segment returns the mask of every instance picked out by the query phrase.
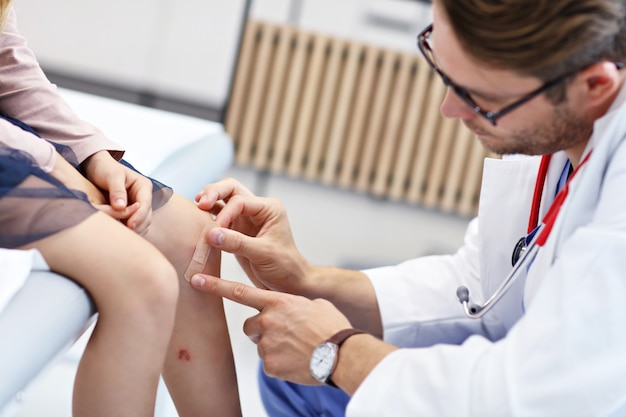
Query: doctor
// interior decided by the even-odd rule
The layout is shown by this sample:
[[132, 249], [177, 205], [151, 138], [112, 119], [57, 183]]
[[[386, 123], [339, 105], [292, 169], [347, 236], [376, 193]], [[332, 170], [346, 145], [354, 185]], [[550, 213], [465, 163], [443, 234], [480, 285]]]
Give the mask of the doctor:
[[[626, 62], [626, 2], [622, 0], [433, 0], [433, 23], [418, 36], [419, 49], [449, 89], [441, 108], [443, 116], [461, 119], [487, 149], [506, 155], [502, 160], [486, 160], [479, 212], [468, 228], [465, 244], [455, 255], [418, 258], [398, 265], [359, 272], [310, 265], [296, 249], [283, 208], [278, 200], [256, 197], [233, 179], [210, 185], [199, 194], [200, 207], [215, 212], [220, 226], [206, 232], [209, 245], [234, 253], [257, 288], [196, 274], [191, 285], [260, 310], [245, 322], [243, 330], [257, 345], [267, 376], [261, 376], [262, 395], [269, 415], [428, 416], [626, 416], [626, 90], [621, 63]], [[512, 260], [519, 266], [506, 292], [499, 288], [512, 269]], [[481, 307], [492, 295], [495, 300], [475, 318]]]

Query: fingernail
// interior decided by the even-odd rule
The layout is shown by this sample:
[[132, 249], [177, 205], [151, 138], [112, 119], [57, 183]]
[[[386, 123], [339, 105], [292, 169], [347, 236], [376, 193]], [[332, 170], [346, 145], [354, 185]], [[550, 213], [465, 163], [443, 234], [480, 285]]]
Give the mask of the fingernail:
[[199, 199], [198, 202], [199, 204], [203, 204], [207, 199], [207, 198], [206, 194], [202, 194]]
[[126, 204], [125, 200], [120, 198], [121, 199], [116, 199], [115, 201], [116, 205], [121, 206], [126, 206]]
[[191, 282], [192, 286], [197, 287], [202, 287], [205, 283], [206, 282], [205, 278], [204, 278], [199, 275], [194, 275], [191, 280]]
[[212, 244], [221, 246], [224, 242], [225, 237], [223, 232], [221, 230], [217, 230], [213, 229], [210, 233], [209, 237]]

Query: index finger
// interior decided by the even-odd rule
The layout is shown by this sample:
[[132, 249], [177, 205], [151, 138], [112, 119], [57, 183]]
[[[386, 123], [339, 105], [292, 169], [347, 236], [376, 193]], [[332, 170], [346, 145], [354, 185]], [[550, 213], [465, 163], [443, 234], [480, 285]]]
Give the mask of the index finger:
[[220, 200], [227, 201], [232, 197], [236, 195], [249, 196], [253, 196], [254, 194], [239, 182], [231, 177], [206, 186], [197, 194], [195, 198], [198, 203], [199, 207], [205, 210], [208, 210]]
[[212, 276], [203, 274], [197, 274], [192, 277], [191, 282], [192, 286], [198, 290], [211, 293], [243, 305], [251, 307], [261, 311], [280, 295], [271, 291], [257, 288], [240, 283], [226, 280]]

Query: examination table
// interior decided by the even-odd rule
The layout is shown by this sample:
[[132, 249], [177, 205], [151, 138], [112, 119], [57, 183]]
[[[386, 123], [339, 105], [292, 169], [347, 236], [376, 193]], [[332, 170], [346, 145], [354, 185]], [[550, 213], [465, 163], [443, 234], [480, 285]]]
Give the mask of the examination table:
[[[80, 117], [100, 128], [109, 137], [127, 148], [125, 158], [139, 170], [174, 188], [180, 194], [191, 199], [206, 184], [220, 179], [233, 162], [233, 143], [219, 123], [69, 90], [59, 89]], [[71, 280], [47, 271], [33, 271], [23, 286], [0, 314], [0, 414], [9, 407], [19, 393], [45, 368], [59, 358], [96, 319], [96, 311], [87, 293]]]

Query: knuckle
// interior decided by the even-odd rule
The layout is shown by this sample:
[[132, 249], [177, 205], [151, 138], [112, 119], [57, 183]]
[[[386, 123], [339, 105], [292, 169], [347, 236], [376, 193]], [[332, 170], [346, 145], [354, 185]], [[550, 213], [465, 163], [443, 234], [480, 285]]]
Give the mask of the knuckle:
[[317, 304], [324, 305], [330, 305], [333, 304], [328, 301], [328, 300], [321, 298], [315, 298], [317, 299], [313, 299], [312, 302]]
[[231, 240], [229, 247], [230, 246], [234, 252], [238, 252], [242, 251], [245, 247], [245, 242], [244, 242], [242, 237], [238, 235], [235, 235], [231, 237]]
[[266, 374], [270, 376], [276, 376], [278, 372], [277, 361], [275, 361], [271, 356], [267, 356], [264, 358], [263, 368]]
[[262, 329], [270, 328], [274, 328], [275, 321], [272, 317], [266, 314], [261, 314], [263, 315], [259, 315], [256, 321], [257, 326]]
[[248, 290], [247, 286], [243, 284], [238, 283], [233, 286], [232, 291], [232, 295], [234, 299], [240, 300], [245, 298], [248, 292]]
[[282, 201], [277, 198], [273, 197], [268, 197], [267, 200], [268, 206], [273, 208], [278, 214], [282, 216], [286, 215], [286, 209]]
[[221, 182], [226, 185], [231, 187], [231, 188], [240, 184], [239, 181], [232, 177], [227, 177], [229, 178], [226, 178], [222, 181]]
[[325, 299], [318, 298], [318, 299], [311, 300], [316, 304], [319, 305], [319, 308], [324, 310], [327, 311], [331, 309], [334, 309], [334, 305], [329, 301]]
[[231, 197], [228, 203], [229, 204], [234, 206], [235, 205], [243, 205], [245, 198], [242, 196], [237, 194]]
[[238, 195], [230, 197], [226, 203], [226, 214], [227, 212], [230, 220], [238, 216], [242, 211], [244, 207], [245, 201], [243, 197]]

